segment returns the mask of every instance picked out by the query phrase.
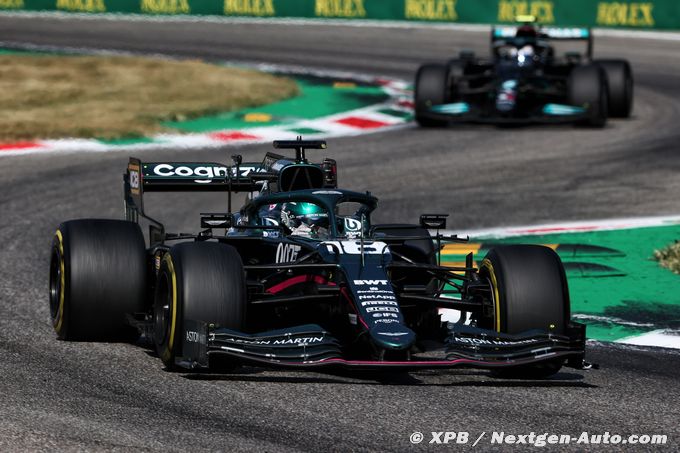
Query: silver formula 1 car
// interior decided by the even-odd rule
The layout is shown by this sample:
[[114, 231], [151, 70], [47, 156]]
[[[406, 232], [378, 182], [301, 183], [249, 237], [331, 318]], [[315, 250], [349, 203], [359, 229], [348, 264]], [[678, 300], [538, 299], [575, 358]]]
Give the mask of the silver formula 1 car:
[[[529, 21], [519, 26], [493, 27], [491, 34], [491, 58], [480, 58], [467, 51], [461, 52], [460, 57], [443, 64], [425, 64], [418, 69], [415, 82], [415, 118], [422, 127], [442, 126], [452, 122], [482, 122], [498, 124], [549, 123], [571, 122], [596, 127], [605, 127], [608, 117], [625, 118], [630, 117], [633, 101], [633, 77], [630, 65], [626, 60], [597, 60], [593, 58], [593, 36], [588, 28], [540, 27]], [[587, 43], [585, 52], [569, 52], [559, 55], [554, 43], [573, 41]]]

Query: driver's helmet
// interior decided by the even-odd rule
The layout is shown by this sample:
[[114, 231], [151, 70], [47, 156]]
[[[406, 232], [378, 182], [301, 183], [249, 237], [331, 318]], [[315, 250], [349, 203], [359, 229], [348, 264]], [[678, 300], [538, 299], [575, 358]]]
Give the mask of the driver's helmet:
[[516, 32], [514, 42], [518, 50], [516, 55], [519, 66], [527, 66], [532, 64], [538, 51], [538, 40], [539, 34], [537, 28], [531, 25], [523, 25], [518, 28]]
[[308, 227], [314, 226], [318, 228], [322, 228], [327, 229], [329, 224], [328, 213], [321, 207], [313, 203], [307, 202], [285, 202], [281, 209], [281, 220], [282, 224], [292, 231], [304, 225]]
[[534, 63], [536, 56], [536, 51], [533, 45], [527, 44], [518, 49], [516, 57], [517, 63], [520, 66], [530, 66]]

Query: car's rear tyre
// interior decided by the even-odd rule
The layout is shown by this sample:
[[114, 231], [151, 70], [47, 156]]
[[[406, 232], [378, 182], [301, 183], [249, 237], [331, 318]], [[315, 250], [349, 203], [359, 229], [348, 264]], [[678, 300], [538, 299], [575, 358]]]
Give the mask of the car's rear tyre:
[[[403, 256], [407, 259], [419, 264], [426, 264], [433, 265], [437, 263], [437, 257], [434, 243], [428, 230], [419, 226], [406, 224], [388, 224], [384, 225], [376, 225], [373, 230], [374, 234], [384, 235], [384, 238], [378, 237], [379, 240], [383, 240], [390, 244], [390, 250]], [[416, 285], [426, 283], [429, 292], [435, 292], [437, 279], [436, 281], [427, 271], [419, 270], [410, 270], [406, 275], [394, 274], [393, 277], [395, 282], [405, 285]], [[394, 242], [389, 240], [390, 237], [409, 238], [411, 237], [415, 239], [405, 239]]]
[[[377, 238], [390, 244], [390, 250], [404, 256], [415, 263], [435, 265], [437, 263], [436, 248], [428, 230], [419, 226], [404, 224], [392, 224], [390, 225], [376, 225], [373, 231], [379, 234]], [[441, 327], [441, 317], [437, 308], [420, 309], [415, 313], [410, 326], [415, 330], [419, 338], [435, 337]], [[425, 284], [427, 294], [434, 295], [438, 288], [438, 280], [434, 278], [427, 271], [411, 269], [402, 273], [392, 272], [392, 282], [401, 285], [420, 285]], [[402, 240], [397, 243], [392, 243], [389, 239], [390, 237], [415, 238]], [[379, 235], [384, 234], [384, 238]]]
[[459, 93], [459, 85], [466, 72], [474, 63], [474, 54], [470, 54], [469, 56], [458, 58], [460, 59], [453, 59], [448, 62], [447, 69], [447, 85], [446, 102], [452, 102], [458, 99]]
[[126, 315], [146, 311], [146, 281], [147, 269], [144, 239], [137, 223], [119, 220], [83, 219], [65, 222], [59, 226], [53, 240], [50, 267], [50, 310], [52, 323], [59, 339], [88, 341], [99, 340], [131, 340], [137, 337], [137, 331], [128, 324]]
[[[570, 317], [570, 309], [568, 289], [564, 268], [558, 255], [548, 247], [532, 245], [509, 245], [494, 248], [486, 255], [480, 267], [480, 275], [488, 280], [491, 286], [494, 306], [493, 317], [481, 320], [481, 326], [503, 333], [516, 334], [530, 330], [537, 329], [556, 334], [564, 334]], [[558, 373], [564, 361], [560, 359], [527, 366], [523, 366], [497, 371], [496, 374], [505, 377], [542, 378]]]
[[476, 59], [476, 55], [474, 51], [470, 50], [464, 50], [459, 52], [459, 57], [457, 61], [459, 61], [463, 64], [471, 63], [475, 61]]
[[386, 240], [390, 237], [411, 238], [390, 247], [393, 248], [410, 259], [418, 263], [429, 264], [436, 264], [436, 258], [434, 243], [428, 230], [419, 226], [404, 224], [387, 224], [383, 225], [376, 225], [373, 230], [373, 234], [384, 235]]
[[163, 258], [158, 277], [154, 305], [154, 342], [159, 356], [168, 369], [174, 369], [176, 356], [181, 358], [183, 326], [185, 320], [201, 321], [240, 331], [244, 328], [246, 298], [245, 275], [241, 258], [236, 249], [229, 245], [212, 242], [187, 242], [175, 245]]
[[568, 80], [568, 99], [570, 104], [576, 106], [585, 108], [588, 113], [588, 117], [581, 124], [592, 127], [601, 128], [605, 126], [608, 118], [608, 89], [606, 73], [600, 65], [593, 64], [582, 66], [578, 66], [573, 69]]
[[432, 118], [428, 116], [431, 106], [445, 104], [448, 100], [448, 69], [446, 65], [440, 64], [427, 64], [421, 66], [416, 74], [415, 89], [415, 118], [417, 123], [423, 127], [441, 127], [447, 125], [446, 121]]
[[605, 71], [607, 78], [609, 91], [608, 96], [609, 101], [608, 106], [608, 111], [610, 116], [616, 118], [628, 118], [632, 112], [634, 86], [632, 70], [629, 63], [624, 60], [599, 60], [595, 62]]

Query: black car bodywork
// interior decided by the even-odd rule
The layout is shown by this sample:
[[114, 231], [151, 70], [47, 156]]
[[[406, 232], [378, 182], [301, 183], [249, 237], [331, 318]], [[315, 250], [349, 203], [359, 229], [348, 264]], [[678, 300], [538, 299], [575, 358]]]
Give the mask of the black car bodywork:
[[[593, 37], [590, 28], [576, 28], [540, 27], [533, 24], [493, 27], [491, 33], [491, 58], [481, 58], [468, 51], [461, 52], [460, 57], [443, 64], [428, 64], [421, 66], [416, 77], [415, 90], [416, 119], [421, 126], [439, 126], [451, 122], [478, 122], [499, 124], [550, 123], [574, 122], [599, 127], [605, 126], [607, 117], [629, 117], [632, 107], [633, 81], [631, 67], [625, 60], [593, 60]], [[569, 51], [560, 56], [553, 43], [566, 41], [579, 41], [585, 44], [585, 52]]]
[[[446, 215], [422, 215], [420, 225], [373, 225], [370, 218], [379, 201], [371, 194], [338, 189], [335, 161], [327, 159], [321, 164], [308, 163], [304, 149], [325, 147], [324, 142], [275, 142], [276, 147], [297, 149], [295, 159], [269, 153], [262, 163], [244, 164], [237, 155], [233, 166], [209, 163], [143, 162], [132, 158], [124, 177], [127, 226], [136, 228], [141, 219], [149, 222], [149, 244], [143, 252], [147, 271], [142, 295], [134, 311], [124, 313], [125, 321], [153, 340], [164, 363], [170, 368], [209, 369], [215, 360], [293, 367], [335, 366], [398, 369], [470, 367], [517, 370], [536, 370], [547, 364], [551, 375], [565, 363], [578, 369], [584, 365], [585, 326], [571, 321], [563, 269], [555, 267], [558, 284], [557, 297], [566, 297], [559, 307], [559, 324], [525, 324], [520, 329], [505, 328], [512, 321], [499, 305], [502, 271], [485, 264], [486, 273], [476, 267], [471, 253], [460, 267], [442, 266], [437, 255], [443, 243], [467, 241], [455, 236], [442, 236]], [[143, 193], [153, 191], [202, 191], [249, 192], [250, 200], [236, 213], [229, 212], [200, 214], [203, 230], [196, 234], [170, 234], [161, 223], [145, 215]], [[233, 253], [233, 269], [222, 272], [238, 290], [219, 302], [231, 306], [239, 319], [217, 322], [208, 315], [190, 315], [222, 308], [194, 306], [214, 303], [199, 301], [216, 279], [195, 283], [187, 280], [187, 252], [200, 249]], [[74, 230], [67, 222], [61, 226], [52, 251], [51, 300], [53, 322], [61, 339], [76, 338], [62, 324], [75, 321], [76, 291], [68, 288], [73, 269], [66, 232]], [[322, 233], [294, 235], [278, 220], [287, 203], [310, 203], [321, 209], [327, 223]], [[441, 322], [440, 309], [460, 310], [463, 314], [459, 323]], [[204, 266], [206, 274], [222, 276], [209, 261], [211, 255], [205, 254], [195, 264]], [[89, 326], [101, 321], [92, 317], [80, 320]], [[186, 294], [200, 294], [193, 300]], [[498, 269], [503, 261], [493, 261]]]

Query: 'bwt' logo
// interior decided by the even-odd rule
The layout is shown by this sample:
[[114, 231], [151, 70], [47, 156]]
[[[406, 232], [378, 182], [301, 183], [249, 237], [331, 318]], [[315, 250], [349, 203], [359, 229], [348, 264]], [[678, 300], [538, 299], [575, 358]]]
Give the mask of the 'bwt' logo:
[[383, 285], [387, 285], [388, 281], [389, 280], [354, 280], [354, 284], [357, 285], [362, 286], [366, 285], [371, 286]]

